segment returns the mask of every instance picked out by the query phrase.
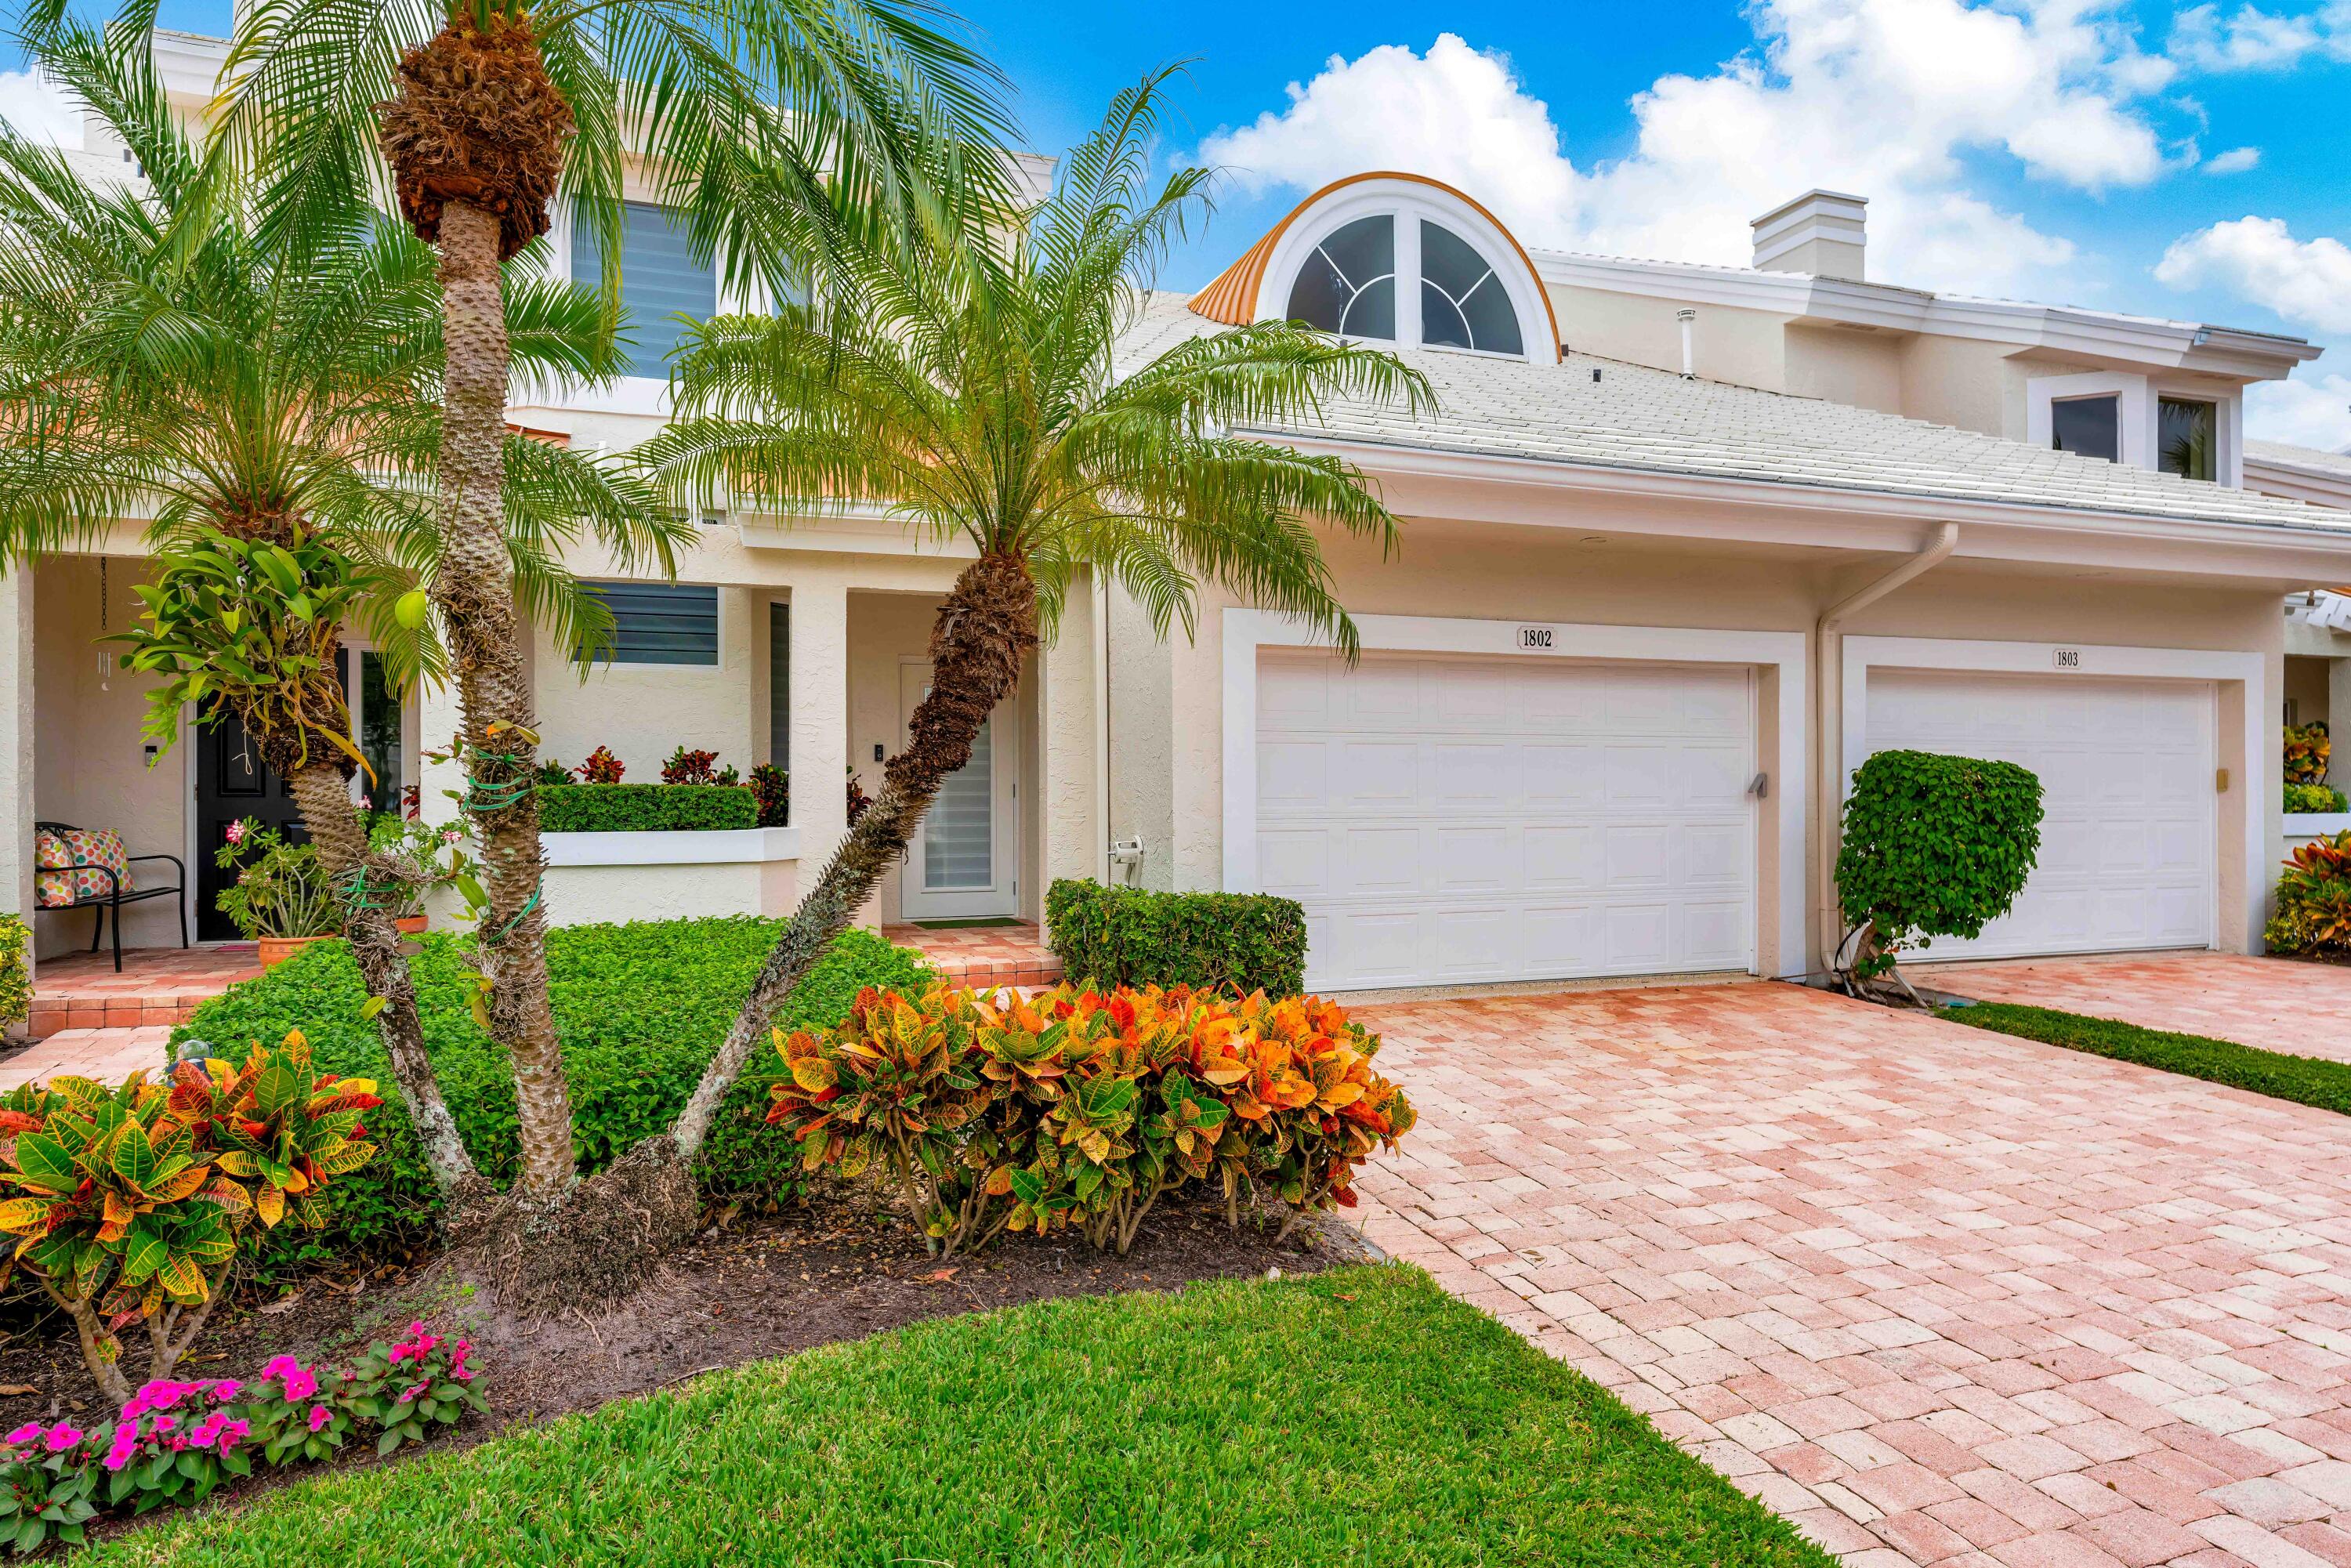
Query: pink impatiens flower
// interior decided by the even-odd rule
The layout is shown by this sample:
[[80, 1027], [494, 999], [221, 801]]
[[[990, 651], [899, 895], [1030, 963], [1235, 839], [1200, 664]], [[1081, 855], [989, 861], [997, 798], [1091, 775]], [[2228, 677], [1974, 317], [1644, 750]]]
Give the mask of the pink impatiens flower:
[[325, 1406], [313, 1406], [308, 1418], [308, 1429], [315, 1434], [329, 1424], [332, 1418], [330, 1412]]
[[139, 1430], [137, 1421], [124, 1421], [116, 1428], [111, 1445], [103, 1461], [104, 1468], [111, 1472], [118, 1472], [126, 1467], [136, 1452], [139, 1442]]
[[24, 1424], [5, 1436], [5, 1441], [11, 1445], [19, 1445], [34, 1441], [43, 1435], [45, 1428], [37, 1420]]
[[66, 1421], [59, 1421], [48, 1433], [44, 1446], [49, 1453], [59, 1453], [68, 1450], [81, 1441], [83, 1434]]

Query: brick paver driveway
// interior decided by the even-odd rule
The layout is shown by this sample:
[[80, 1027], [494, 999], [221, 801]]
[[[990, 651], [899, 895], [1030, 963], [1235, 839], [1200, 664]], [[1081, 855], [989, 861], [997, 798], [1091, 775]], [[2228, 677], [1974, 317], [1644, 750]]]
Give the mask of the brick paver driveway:
[[1424, 1116], [1400, 1159], [1375, 1163], [1364, 1179], [1366, 1231], [1649, 1412], [1663, 1428], [1856, 1564], [2351, 1564], [2351, 1146], [2342, 1117], [2194, 1081], [1775, 984], [1411, 1004], [1365, 1009]]
[[2199, 952], [1907, 966], [1914, 982], [1985, 1000], [2012, 1002], [2129, 1021], [2145, 1027], [2202, 1035], [2267, 1049], [2351, 1061], [2351, 967], [2292, 960]]

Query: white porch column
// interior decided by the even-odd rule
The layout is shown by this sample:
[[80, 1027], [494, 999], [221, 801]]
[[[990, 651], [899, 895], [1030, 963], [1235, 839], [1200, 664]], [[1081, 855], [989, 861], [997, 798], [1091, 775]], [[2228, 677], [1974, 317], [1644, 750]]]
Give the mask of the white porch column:
[[2333, 658], [2328, 661], [2329, 694], [2327, 718], [2333, 747], [2329, 781], [2340, 789], [2351, 781], [2351, 658]]
[[849, 631], [846, 585], [839, 580], [795, 580], [789, 596], [789, 821], [798, 833], [800, 890], [804, 895], [847, 832], [846, 781], [850, 764], [849, 719]]
[[31, 925], [34, 906], [34, 825], [36, 810], [35, 725], [36, 691], [34, 572], [28, 563], [0, 578], [0, 911], [17, 914]]
[[[461, 727], [459, 696], [455, 680], [435, 683], [418, 683], [418, 774], [422, 821], [436, 825], [454, 822], [460, 817], [459, 804], [450, 794], [464, 789], [464, 770], [451, 751]], [[428, 753], [444, 754], [444, 760], [434, 762], [425, 758]]]
[[1090, 573], [1081, 573], [1071, 582], [1054, 641], [1038, 653], [1040, 777], [1033, 791], [1039, 817], [1040, 873], [1031, 897], [1023, 900], [1031, 912], [1041, 914], [1044, 894], [1055, 879], [1102, 879], [1108, 839], [1102, 821], [1099, 719], [1101, 654], [1098, 622], [1099, 601]]

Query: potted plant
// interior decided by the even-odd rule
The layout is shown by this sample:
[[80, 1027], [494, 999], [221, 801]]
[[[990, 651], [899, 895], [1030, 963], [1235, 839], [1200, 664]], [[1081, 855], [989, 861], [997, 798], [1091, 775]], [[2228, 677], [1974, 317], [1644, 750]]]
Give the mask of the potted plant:
[[369, 844], [372, 856], [389, 863], [395, 873], [392, 912], [395, 925], [405, 936], [420, 935], [429, 927], [426, 900], [434, 888], [449, 884], [465, 863], [462, 829], [427, 824], [420, 820], [384, 813], [376, 817], [370, 825]]
[[287, 841], [279, 831], [248, 818], [231, 824], [214, 860], [223, 870], [238, 870], [237, 879], [216, 898], [216, 906], [246, 938], [257, 942], [262, 967], [272, 967], [315, 941], [341, 934], [341, 912], [325, 867], [312, 844]]

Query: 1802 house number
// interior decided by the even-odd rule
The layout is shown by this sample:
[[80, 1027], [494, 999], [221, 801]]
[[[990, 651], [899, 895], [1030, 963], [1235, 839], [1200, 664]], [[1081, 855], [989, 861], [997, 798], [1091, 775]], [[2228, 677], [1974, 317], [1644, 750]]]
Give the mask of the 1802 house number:
[[1548, 652], [1553, 651], [1555, 628], [1545, 626], [1521, 626], [1517, 629], [1517, 644], [1521, 650]]

